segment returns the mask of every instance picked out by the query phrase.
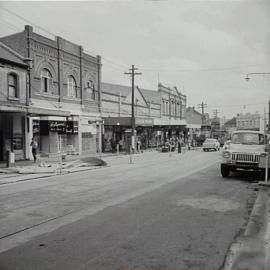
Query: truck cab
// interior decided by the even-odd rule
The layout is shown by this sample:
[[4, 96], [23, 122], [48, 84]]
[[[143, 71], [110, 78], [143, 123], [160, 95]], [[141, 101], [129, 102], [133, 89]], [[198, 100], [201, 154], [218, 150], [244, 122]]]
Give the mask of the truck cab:
[[266, 147], [267, 139], [266, 135], [258, 131], [246, 130], [238, 130], [233, 133], [230, 143], [224, 146], [222, 153], [222, 159], [220, 169], [223, 177], [228, 177], [231, 171], [235, 171], [239, 169], [246, 170], [263, 170], [260, 166], [260, 158], [266, 154]]

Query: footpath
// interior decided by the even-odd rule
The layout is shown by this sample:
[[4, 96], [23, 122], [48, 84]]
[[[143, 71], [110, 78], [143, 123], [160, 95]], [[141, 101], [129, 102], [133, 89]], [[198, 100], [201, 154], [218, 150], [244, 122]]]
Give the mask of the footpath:
[[37, 162], [31, 161], [32, 160], [18, 161], [16, 162], [9, 167], [6, 166], [6, 163], [0, 163], [0, 185], [30, 180], [34, 180], [39, 178], [50, 177], [61, 174], [65, 174], [88, 170], [96, 169], [107, 165], [101, 158], [108, 155], [97, 156], [71, 155], [66, 157], [66, 160], [61, 161], [60, 156], [48, 158], [38, 158]]

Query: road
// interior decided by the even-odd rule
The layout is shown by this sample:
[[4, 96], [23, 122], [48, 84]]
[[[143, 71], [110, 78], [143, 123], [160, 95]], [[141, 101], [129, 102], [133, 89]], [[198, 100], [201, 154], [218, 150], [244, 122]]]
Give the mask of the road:
[[[102, 169], [2, 186], [0, 190], [0, 225], [1, 229], [0, 244], [0, 270], [27, 269], [89, 269], [93, 270], [128, 269], [164, 269], [209, 268], [216, 269], [222, 266], [227, 251], [236, 236], [243, 230], [256, 195], [251, 182], [245, 181], [247, 175], [236, 174], [226, 180], [220, 176], [218, 161], [221, 153], [211, 152], [191, 151], [181, 155], [151, 152], [136, 156], [133, 164], [129, 164], [129, 156], [106, 158], [110, 166]], [[249, 174], [248, 180], [253, 180], [255, 176]]]

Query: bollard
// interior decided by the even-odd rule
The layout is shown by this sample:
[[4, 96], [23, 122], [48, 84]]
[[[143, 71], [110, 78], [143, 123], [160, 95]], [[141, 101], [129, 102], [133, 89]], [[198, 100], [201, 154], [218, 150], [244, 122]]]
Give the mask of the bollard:
[[133, 164], [132, 152], [133, 150], [131, 146], [130, 149], [130, 160], [129, 164]]
[[178, 153], [181, 153], [181, 144], [182, 143], [178, 142]]
[[10, 152], [8, 149], [6, 152], [6, 160], [7, 158], [6, 163], [6, 167], [9, 168], [10, 166]]
[[117, 152], [117, 157], [119, 154], [119, 146], [118, 142], [116, 146]]
[[265, 160], [266, 158], [265, 172], [265, 182], [268, 182], [268, 171], [269, 167], [268, 169], [269, 159], [269, 153], [267, 154]]

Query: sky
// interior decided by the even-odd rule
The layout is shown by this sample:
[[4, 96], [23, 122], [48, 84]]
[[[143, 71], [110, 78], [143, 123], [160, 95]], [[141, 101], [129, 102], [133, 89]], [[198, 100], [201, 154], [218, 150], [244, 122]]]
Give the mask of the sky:
[[257, 112], [263, 114], [265, 107], [267, 112], [270, 98], [270, 74], [264, 74], [250, 75], [250, 81], [245, 80], [247, 73], [270, 73], [270, 1], [201, 1], [161, 0], [152, 1], [133, 0], [119, 1], [109, 0], [105, 1], [7, 1], [0, 1], [0, 37], [23, 31], [24, 25], [29, 24], [33, 26], [35, 31], [52, 39], [59, 36], [82, 46], [87, 53], [102, 56], [102, 81], [112, 83], [127, 85], [131, 84], [130, 78], [126, 74], [133, 63], [142, 74], [135, 77], [135, 84], [144, 89], [157, 90], [158, 82], [170, 87], [176, 86], [178, 90], [187, 96], [187, 106], [193, 106], [198, 110], [198, 104], [203, 102], [207, 104], [205, 111], [213, 116], [213, 110], [218, 110], [220, 117], [225, 116], [229, 119], [238, 113]]

